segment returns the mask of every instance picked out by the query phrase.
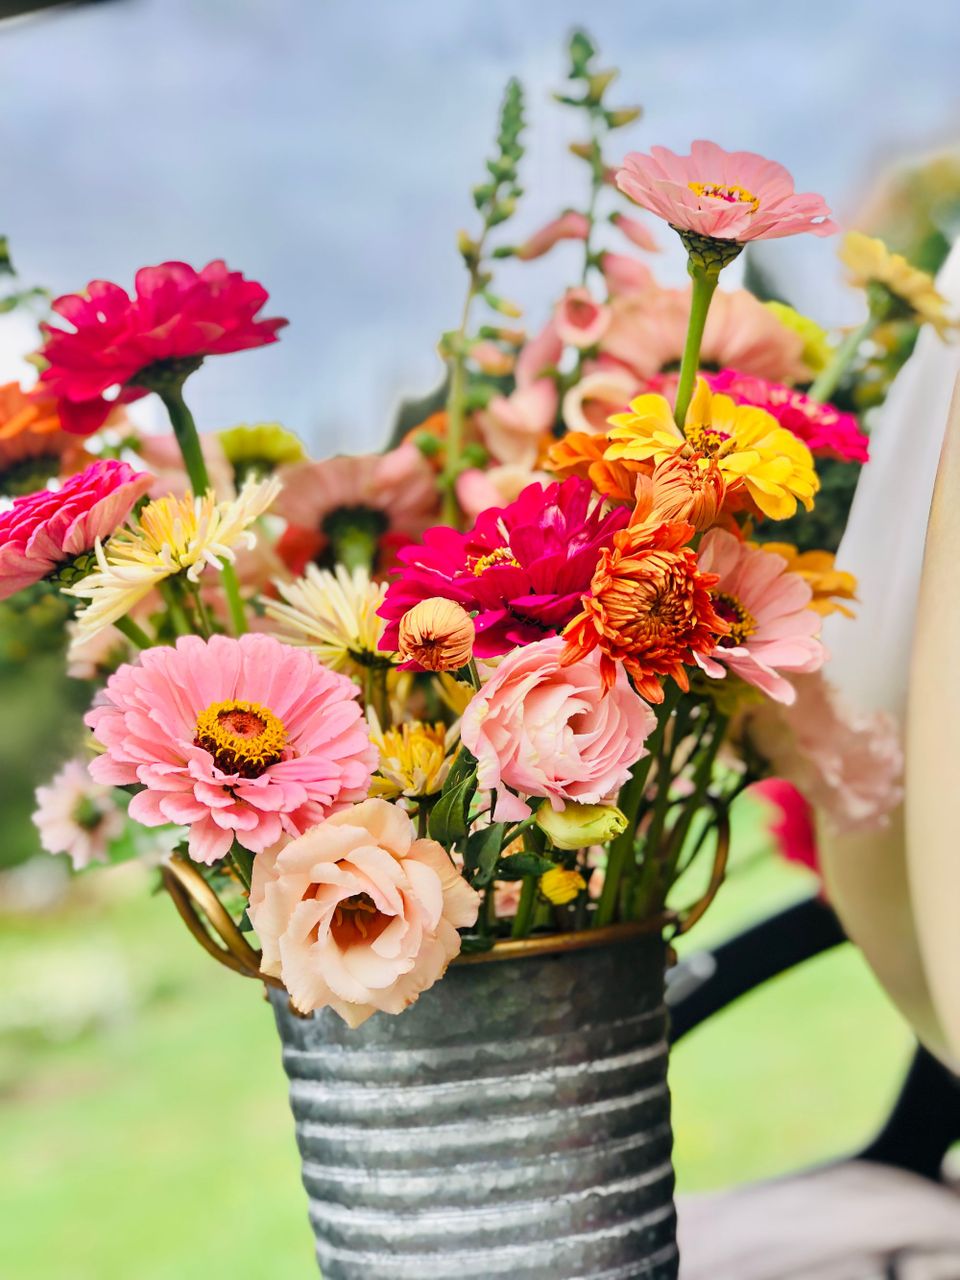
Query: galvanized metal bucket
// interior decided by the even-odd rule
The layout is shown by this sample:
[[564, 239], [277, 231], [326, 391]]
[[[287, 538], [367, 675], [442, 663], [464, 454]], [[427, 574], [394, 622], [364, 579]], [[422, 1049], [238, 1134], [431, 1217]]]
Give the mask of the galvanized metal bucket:
[[270, 991], [281, 1039], [318, 1261], [325, 1280], [488, 1280], [507, 1276], [531, 1280], [675, 1280], [677, 1271], [665, 1009], [663, 1001], [664, 946], [648, 934], [590, 948], [456, 965], [399, 1018], [378, 1014], [354, 1031], [328, 1010], [304, 1019], [291, 1012], [284, 992]]

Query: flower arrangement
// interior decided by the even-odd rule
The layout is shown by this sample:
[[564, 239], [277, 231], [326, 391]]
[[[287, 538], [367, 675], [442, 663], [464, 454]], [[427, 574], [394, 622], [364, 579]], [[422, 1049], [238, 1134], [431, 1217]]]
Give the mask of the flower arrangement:
[[[836, 343], [815, 321], [720, 280], [744, 249], [757, 241], [836, 231], [821, 197], [799, 193], [780, 164], [699, 141], [685, 157], [657, 147], [608, 163], [611, 139], [640, 112], [609, 104], [610, 73], [598, 69], [593, 45], [579, 32], [570, 43], [570, 84], [559, 99], [586, 124], [584, 199], [515, 243], [504, 232], [521, 203], [523, 93], [510, 83], [486, 179], [473, 191], [480, 227], [458, 239], [468, 283], [461, 324], [441, 337], [445, 387], [381, 454], [311, 461], [297, 438], [274, 423], [200, 434], [184, 391], [204, 360], [276, 342], [285, 320], [261, 317], [267, 291], [223, 264], [165, 263], [138, 271], [133, 293], [103, 280], [56, 301], [40, 347], [35, 389], [6, 388], [0, 404], [0, 469], [9, 498], [0, 516], [0, 598], [58, 591], [69, 610], [69, 665], [100, 684], [86, 719], [91, 751], [40, 789], [37, 823], [43, 847], [85, 864], [112, 858], [131, 827], [154, 835], [165, 881], [193, 932], [226, 964], [285, 988], [302, 1015], [328, 1006], [354, 1027], [375, 1013], [399, 1014], [441, 978], [456, 957], [535, 937], [624, 928], [672, 935], [700, 915], [707, 902], [683, 905], [683, 878], [716, 839], [711, 895], [722, 880], [729, 807], [751, 783], [777, 778], [841, 825], [877, 824], [896, 801], [901, 756], [890, 724], [848, 716], [824, 675], [823, 616], [855, 607], [855, 585], [826, 547], [800, 546], [782, 530], [801, 526], [817, 503], [825, 463], [855, 471], [868, 460], [868, 435], [852, 397], [878, 326], [903, 317], [947, 331], [950, 321], [930, 278], [856, 232], [844, 241], [843, 258], [869, 306], [865, 324]], [[581, 271], [534, 334], [519, 328], [521, 308], [494, 287], [499, 263], [541, 259], [562, 241], [582, 250]], [[680, 236], [691, 282], [686, 290], [661, 286], [649, 264], [663, 234]], [[166, 406], [170, 439], [143, 437], [125, 407], [152, 393]]]

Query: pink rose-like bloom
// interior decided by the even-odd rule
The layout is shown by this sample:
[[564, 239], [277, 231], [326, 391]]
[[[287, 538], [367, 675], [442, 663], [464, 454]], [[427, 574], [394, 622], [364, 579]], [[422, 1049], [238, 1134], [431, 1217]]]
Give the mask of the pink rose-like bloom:
[[599, 649], [567, 666], [560, 665], [565, 643], [562, 637], [552, 637], [518, 649], [507, 655], [465, 709], [461, 724], [461, 740], [478, 760], [478, 786], [498, 791], [494, 820], [514, 820], [528, 817], [531, 807], [513, 793], [548, 799], [555, 810], [562, 810], [567, 802], [600, 803], [613, 797], [629, 776], [632, 766], [646, 754], [643, 744], [657, 722], [653, 710], [634, 691], [622, 666], [618, 666], [614, 685], [605, 695]]
[[[735, 368], [739, 371], [782, 383], [806, 380], [810, 372], [803, 360], [803, 338], [782, 324], [773, 312], [746, 290], [725, 291], [717, 289], [709, 311], [700, 352], [701, 368]], [[678, 364], [683, 353], [690, 308], [690, 289], [662, 289], [656, 286], [642, 293], [616, 297], [610, 302], [611, 322], [600, 344], [600, 351], [630, 369], [639, 379], [646, 380], [658, 374], [665, 366]]]
[[676, 230], [741, 243], [808, 232], [822, 237], [838, 230], [829, 218], [830, 210], [820, 195], [795, 192], [792, 176], [783, 166], [749, 151], [727, 152], [712, 141], [694, 141], [690, 156], [680, 156], [663, 147], [651, 147], [651, 154], [630, 153], [615, 177], [618, 188], [634, 202], [663, 218]]
[[750, 789], [750, 794], [759, 796], [770, 805], [772, 812], [768, 830], [774, 838], [779, 852], [786, 860], [798, 864], [819, 875], [820, 871], [817, 842], [812, 808], [801, 792], [791, 783], [779, 778], [768, 778], [755, 783]]
[[[183, 262], [169, 262], [137, 271], [133, 298], [119, 285], [98, 279], [89, 283], [85, 293], [60, 296], [51, 307], [71, 328], [41, 325], [45, 340], [39, 354], [50, 364], [40, 375], [40, 387], [57, 397], [64, 429], [87, 435], [103, 424], [114, 403], [127, 403], [148, 393], [134, 382], [138, 375], [160, 361], [197, 359], [259, 347], [277, 341], [277, 331], [288, 322], [280, 318], [256, 318], [269, 296], [263, 286], [229, 269], [218, 259], [198, 271]], [[118, 388], [114, 402], [103, 394]]]
[[75, 870], [81, 870], [93, 862], [106, 862], [109, 842], [119, 836], [124, 829], [125, 819], [114, 798], [113, 788], [94, 782], [84, 762], [75, 758], [67, 762], [47, 784], [36, 789], [37, 807], [33, 815], [33, 821], [38, 830], [41, 847], [51, 854], [67, 853]]
[[517, 388], [509, 396], [497, 395], [490, 400], [485, 409], [477, 414], [477, 423], [484, 443], [497, 462], [532, 467], [538, 456], [542, 439], [552, 428], [557, 414], [558, 394], [555, 383], [550, 379], [540, 379], [527, 386]]
[[515, 256], [520, 259], [526, 261], [541, 257], [562, 240], [585, 240], [589, 232], [589, 224], [585, 215], [575, 211], [567, 211], [542, 227], [515, 250]]
[[519, 389], [530, 385], [543, 376], [548, 370], [557, 366], [562, 358], [564, 347], [556, 327], [555, 321], [553, 316], [541, 332], [524, 345], [518, 355], [515, 368], [515, 381]]
[[596, 345], [608, 327], [610, 320], [610, 309], [593, 298], [588, 289], [579, 287], [567, 291], [556, 307], [554, 319], [556, 331], [562, 342], [580, 349], [586, 349]]
[[485, 509], [502, 507], [515, 501], [522, 491], [532, 483], [539, 484], [544, 488], [553, 482], [553, 476], [515, 464], [506, 464], [485, 469], [470, 468], [460, 474], [455, 482], [458, 502], [465, 516], [474, 522]]
[[462, 945], [457, 930], [476, 923], [480, 896], [463, 880], [438, 842], [418, 838], [408, 814], [382, 799], [371, 799], [330, 817], [281, 849], [259, 854], [254, 863], [248, 913], [261, 942], [265, 972], [280, 978], [301, 1014], [329, 1006], [353, 1028], [378, 1011], [399, 1014], [441, 978]]
[[729, 369], [723, 369], [719, 373], [705, 375], [711, 390], [728, 395], [737, 403], [763, 408], [778, 420], [780, 424], [807, 444], [813, 454], [845, 461], [867, 462], [869, 454], [869, 439], [853, 414], [842, 412], [830, 404], [818, 402], [799, 391], [768, 380]]
[[636, 246], [648, 252], [659, 252], [659, 246], [655, 238], [648, 229], [645, 224], [636, 219], [622, 213], [614, 213], [609, 220]]
[[778, 702], [792, 703], [796, 696], [793, 686], [781, 673], [811, 673], [822, 666], [827, 654], [818, 638], [823, 618], [811, 608], [812, 590], [798, 574], [788, 572], [784, 558], [740, 541], [734, 534], [714, 527], [703, 536], [698, 558], [700, 572], [718, 575], [719, 579], [711, 590], [713, 607], [731, 628], [709, 655], [693, 654], [699, 666], [711, 677], [722, 678], [728, 669]]
[[136, 501], [148, 491], [154, 477], [147, 472], [136, 472], [126, 463], [114, 460], [100, 460], [63, 482], [58, 490], [46, 489], [14, 499], [12, 507], [0, 513], [0, 599], [4, 599], [44, 578], [63, 563], [93, 549], [97, 539], [105, 539], [121, 525]]
[[622, 411], [639, 391], [638, 381], [628, 371], [619, 368], [607, 369], [601, 368], [585, 375], [565, 393], [562, 405], [562, 418], [569, 431], [594, 433], [608, 430], [607, 421], [612, 414]]
[[875, 830], [885, 825], [890, 812], [902, 801], [903, 754], [895, 721], [886, 713], [863, 713], [846, 706], [838, 692], [820, 672], [795, 678], [796, 701], [790, 706], [767, 702], [748, 709], [738, 730], [769, 763], [773, 774], [794, 784], [816, 811], [823, 813], [838, 833]]
[[109, 785], [141, 784], [142, 788], [130, 801], [129, 816], [148, 827], [174, 823], [190, 827], [189, 854], [196, 861], [210, 864], [227, 855], [234, 840], [256, 854], [286, 835], [297, 836], [332, 812], [365, 797], [377, 760], [351, 680], [325, 669], [309, 651], [288, 646], [265, 634], [248, 634], [236, 639], [216, 635], [207, 642], [195, 636], [180, 637], [175, 646], [146, 649], [135, 664], [124, 664], [112, 677], [85, 721], [106, 751], [89, 765], [94, 780]]
[[644, 263], [626, 255], [604, 252], [601, 256], [601, 270], [611, 296], [637, 294], [655, 286], [653, 274]]
[[605, 512], [589, 482], [573, 477], [544, 489], [538, 484], [529, 485], [512, 504], [482, 511], [471, 530], [463, 534], [443, 525], [428, 529], [421, 544], [404, 547], [397, 553], [400, 566], [378, 613], [388, 622], [379, 646], [386, 651], [397, 651], [399, 623], [405, 613], [422, 600], [437, 596], [455, 601], [475, 616], [476, 637], [473, 651], [476, 658], [494, 657], [562, 630], [581, 609], [581, 596], [588, 590], [600, 553], [630, 518], [626, 506]]

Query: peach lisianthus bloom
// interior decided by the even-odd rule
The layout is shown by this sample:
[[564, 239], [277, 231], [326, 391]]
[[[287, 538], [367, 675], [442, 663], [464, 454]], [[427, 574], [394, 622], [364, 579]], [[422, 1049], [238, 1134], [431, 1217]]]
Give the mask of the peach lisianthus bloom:
[[856, 615], [843, 601], [856, 602], [857, 580], [853, 574], [836, 568], [834, 554], [823, 550], [813, 550], [801, 553], [791, 544], [776, 542], [760, 543], [763, 550], [781, 557], [785, 560], [789, 571], [800, 576], [810, 586], [812, 593], [811, 607], [823, 617], [836, 613], [848, 618], [852, 618]]
[[93, 862], [103, 862], [107, 860], [109, 842], [121, 834], [125, 824], [123, 812], [116, 803], [114, 788], [94, 782], [84, 760], [72, 759], [67, 762], [47, 784], [36, 789], [37, 807], [33, 815], [33, 821], [38, 830], [41, 847], [51, 854], [67, 853], [75, 870], [81, 870]]
[[526, 466], [531, 469], [539, 454], [543, 437], [550, 431], [556, 418], [558, 395], [555, 382], [545, 378], [514, 390], [509, 396], [497, 395], [490, 400], [484, 410], [477, 414], [477, 424], [484, 443], [498, 463]]
[[589, 230], [589, 222], [584, 214], [573, 210], [568, 210], [539, 229], [515, 250], [515, 256], [525, 262], [541, 257], [562, 240], [586, 240]]
[[624, 410], [640, 389], [637, 379], [626, 370], [601, 368], [588, 373], [567, 390], [563, 398], [561, 414], [568, 431], [606, 432], [608, 420], [613, 413]]
[[670, 404], [662, 395], [648, 394], [635, 398], [627, 412], [611, 417], [610, 445], [605, 455], [612, 460], [659, 461], [674, 454], [681, 446], [688, 456], [697, 456], [704, 467], [713, 459], [731, 491], [742, 488], [760, 513], [775, 519], [785, 519], [795, 514], [799, 502], [809, 511], [820, 484], [809, 448], [763, 409], [737, 404], [727, 396], [712, 393], [702, 377], [690, 404], [682, 432], [676, 425]]
[[509, 652], [466, 708], [461, 723], [461, 741], [478, 760], [478, 785], [498, 792], [494, 820], [524, 819], [531, 807], [517, 795], [547, 799], [555, 810], [562, 810], [568, 801], [598, 803], [615, 794], [627, 779], [633, 764], [645, 754], [643, 744], [657, 722], [651, 708], [632, 690], [622, 668], [615, 673], [606, 687], [599, 652], [590, 652], [564, 666], [565, 643], [562, 637], [551, 637]]
[[819, 639], [822, 617], [812, 608], [812, 590], [800, 576], [789, 572], [786, 560], [740, 541], [736, 536], [718, 528], [705, 533], [699, 551], [700, 570], [717, 578], [711, 592], [715, 610], [728, 623], [728, 632], [719, 638], [711, 653], [694, 655], [698, 664], [709, 677], [723, 678], [728, 670], [778, 702], [791, 704], [796, 696], [792, 682], [783, 674], [812, 673], [821, 667], [827, 655]]
[[480, 898], [459, 874], [441, 846], [431, 839], [418, 839], [409, 815], [385, 800], [373, 798], [335, 814], [281, 848], [259, 853], [254, 865], [248, 913], [261, 942], [264, 971], [282, 980], [296, 1009], [305, 1014], [328, 1006], [353, 1028], [378, 1011], [399, 1014], [440, 979], [462, 945], [457, 930], [476, 923]]
[[554, 318], [555, 328], [562, 342], [581, 350], [596, 346], [609, 325], [610, 315], [608, 306], [594, 299], [589, 290], [584, 287], [569, 288], [556, 307]]
[[653, 147], [650, 154], [629, 153], [616, 177], [616, 186], [633, 201], [667, 221], [677, 232], [742, 244], [757, 239], [779, 238], [805, 232], [820, 236], [833, 234], [837, 228], [829, 218], [830, 211], [820, 195], [796, 192], [792, 177], [784, 167], [757, 154], [744, 151], [728, 152], [712, 142], [702, 140], [693, 142], [690, 156], [680, 156], [663, 147]]
[[711, 652], [728, 626], [715, 610], [710, 592], [717, 579], [699, 568], [695, 552], [688, 545], [695, 530], [687, 523], [679, 522], [657, 525], [634, 525], [615, 534], [612, 548], [603, 549], [588, 593], [583, 598], [583, 610], [565, 629], [564, 663], [579, 661], [598, 648], [604, 685], [609, 688], [618, 677], [621, 664], [644, 699], [657, 704], [663, 701], [662, 677], [671, 677], [683, 691], [690, 687], [685, 665], [693, 664], [695, 655]]

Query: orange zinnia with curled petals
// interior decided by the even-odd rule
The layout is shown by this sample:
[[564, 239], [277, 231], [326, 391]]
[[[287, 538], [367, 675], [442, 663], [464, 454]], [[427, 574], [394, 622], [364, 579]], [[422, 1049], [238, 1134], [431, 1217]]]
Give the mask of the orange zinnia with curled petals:
[[615, 461], [604, 456], [610, 445], [610, 438], [606, 433], [569, 432], [550, 446], [545, 459], [545, 467], [562, 480], [574, 475], [590, 481], [599, 494], [614, 502], [634, 502], [638, 476], [649, 476], [653, 469], [653, 462]]
[[682, 448], [658, 462], [650, 478], [640, 478], [637, 484], [636, 505], [630, 524], [684, 521], [692, 524], [696, 532], [702, 532], [716, 524], [723, 509], [727, 491], [726, 481], [715, 460], [698, 455], [686, 456]]
[[693, 526], [681, 521], [657, 525], [635, 525], [615, 534], [613, 547], [602, 551], [588, 594], [583, 599], [584, 609], [563, 632], [567, 642], [562, 661], [565, 665], [577, 661], [598, 646], [602, 653], [601, 671], [607, 689], [615, 681], [617, 661], [622, 662], [640, 695], [654, 704], [664, 701], [661, 677], [670, 677], [685, 691], [690, 687], [685, 665], [693, 662], [694, 653], [709, 654], [729, 628], [713, 607], [710, 590], [718, 580], [716, 575], [699, 572], [696, 553], [687, 545], [694, 533]]

